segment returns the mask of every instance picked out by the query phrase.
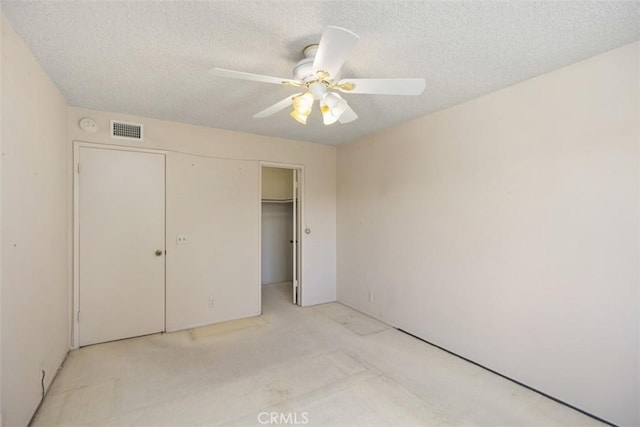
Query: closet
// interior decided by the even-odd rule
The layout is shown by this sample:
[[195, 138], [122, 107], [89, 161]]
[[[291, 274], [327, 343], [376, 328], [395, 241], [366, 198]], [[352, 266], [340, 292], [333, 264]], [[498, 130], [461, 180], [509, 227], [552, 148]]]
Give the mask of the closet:
[[[262, 189], [261, 198], [261, 285], [266, 285], [279, 283], [291, 290], [290, 296], [293, 304], [302, 305], [301, 266], [301, 234], [302, 198], [301, 183], [303, 179], [301, 168], [289, 167], [271, 167], [264, 165], [261, 174]], [[311, 232], [305, 228], [305, 233]]]
[[262, 174], [262, 266], [261, 279], [263, 285], [293, 281], [293, 232], [294, 224], [293, 189], [293, 170], [273, 167], [262, 167]]

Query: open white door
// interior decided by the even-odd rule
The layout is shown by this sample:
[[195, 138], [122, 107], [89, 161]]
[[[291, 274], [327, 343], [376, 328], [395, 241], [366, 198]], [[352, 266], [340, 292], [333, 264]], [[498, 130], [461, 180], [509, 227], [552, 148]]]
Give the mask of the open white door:
[[299, 298], [299, 284], [298, 275], [299, 271], [298, 266], [298, 222], [298, 170], [293, 169], [293, 174], [292, 204], [293, 214], [293, 233], [292, 242], [293, 246], [292, 250], [293, 254], [293, 273], [292, 277], [293, 295], [293, 303], [299, 305], [300, 305]]
[[76, 177], [78, 186], [79, 256], [79, 306], [78, 319], [80, 346], [160, 332], [164, 330], [165, 316], [165, 154], [98, 148], [80, 147], [78, 154], [79, 163]]

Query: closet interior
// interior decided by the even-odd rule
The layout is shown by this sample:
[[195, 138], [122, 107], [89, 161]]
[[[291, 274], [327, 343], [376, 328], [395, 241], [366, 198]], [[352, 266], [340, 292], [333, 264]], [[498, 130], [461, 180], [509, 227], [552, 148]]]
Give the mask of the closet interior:
[[289, 300], [293, 300], [294, 250], [293, 242], [295, 209], [294, 202], [294, 170], [274, 167], [262, 167], [261, 233], [262, 237], [261, 258], [261, 281], [262, 285], [270, 285], [282, 287], [283, 293]]

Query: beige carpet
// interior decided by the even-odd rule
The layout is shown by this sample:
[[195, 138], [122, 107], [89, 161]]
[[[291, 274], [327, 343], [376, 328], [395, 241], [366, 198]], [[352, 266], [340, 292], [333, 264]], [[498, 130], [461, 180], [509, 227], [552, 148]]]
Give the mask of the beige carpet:
[[263, 287], [263, 316], [179, 332], [144, 337], [91, 346], [71, 352], [35, 418], [32, 426], [206, 426], [227, 425], [398, 426], [589, 426], [601, 423], [437, 349], [338, 303], [302, 308], [291, 305], [289, 283]]

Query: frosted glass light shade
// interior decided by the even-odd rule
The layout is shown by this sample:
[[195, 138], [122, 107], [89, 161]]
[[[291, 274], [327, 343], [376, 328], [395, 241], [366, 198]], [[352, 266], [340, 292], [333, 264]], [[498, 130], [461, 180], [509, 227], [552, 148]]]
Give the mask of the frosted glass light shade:
[[328, 125], [335, 123], [345, 111], [347, 107], [347, 102], [341, 97], [337, 94], [332, 92], [325, 95], [320, 102], [321, 109], [323, 116], [323, 124]]
[[314, 100], [314, 96], [310, 92], [306, 92], [302, 94], [293, 98], [293, 111], [289, 114], [296, 120], [302, 124], [306, 124], [308, 117], [311, 113]]

